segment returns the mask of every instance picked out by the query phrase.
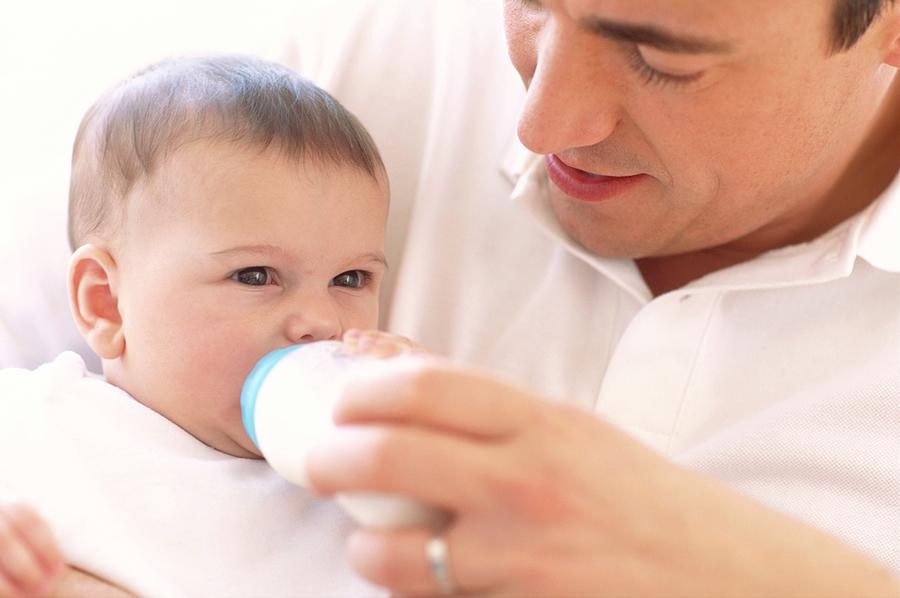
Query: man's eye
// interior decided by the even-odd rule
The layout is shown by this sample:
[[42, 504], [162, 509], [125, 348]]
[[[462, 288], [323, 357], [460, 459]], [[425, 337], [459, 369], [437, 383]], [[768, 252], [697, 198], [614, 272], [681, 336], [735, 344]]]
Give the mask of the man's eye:
[[641, 50], [638, 46], [633, 46], [627, 50], [629, 63], [633, 70], [639, 74], [648, 84], [659, 84], [664, 85], [668, 84], [681, 85], [685, 85], [694, 82], [701, 78], [704, 74], [702, 70], [682, 73], [674, 73], [661, 70], [650, 65]]
[[242, 284], [252, 286], [264, 286], [273, 284], [273, 277], [269, 268], [265, 267], [252, 267], [239, 270], [232, 274], [230, 278]]
[[371, 279], [371, 273], [360, 270], [355, 270], [342, 273], [332, 279], [330, 286], [349, 287], [347, 288], [359, 289], [367, 286]]

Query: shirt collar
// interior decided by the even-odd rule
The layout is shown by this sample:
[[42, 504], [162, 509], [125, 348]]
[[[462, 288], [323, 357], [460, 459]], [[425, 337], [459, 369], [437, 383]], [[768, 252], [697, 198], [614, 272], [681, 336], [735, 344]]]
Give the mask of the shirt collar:
[[[900, 273], [900, 209], [900, 172], [897, 177], [888, 189], [863, 211], [846, 220], [811, 242], [777, 249], [744, 263], [709, 274], [685, 286], [683, 290], [744, 290], [785, 287], [824, 282], [850, 276], [857, 258], [861, 258], [877, 269]], [[559, 224], [549, 204], [548, 182], [542, 156], [529, 152], [516, 138], [501, 162], [500, 171], [515, 185], [511, 199], [530, 213], [542, 230], [556, 240], [569, 252], [609, 278], [642, 304], [650, 301], [652, 296], [632, 259], [602, 258], [592, 254], [568, 235]]]
[[858, 254], [875, 268], [892, 272], [900, 272], [900, 171], [891, 185], [878, 200], [867, 208], [861, 216]]

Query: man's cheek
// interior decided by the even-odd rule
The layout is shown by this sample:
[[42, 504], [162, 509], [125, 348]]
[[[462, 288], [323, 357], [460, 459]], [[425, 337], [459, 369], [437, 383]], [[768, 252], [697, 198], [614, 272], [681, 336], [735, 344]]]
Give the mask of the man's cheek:
[[538, 28], [530, 24], [524, 16], [524, 10], [514, 2], [506, 2], [505, 15], [505, 30], [508, 54], [513, 65], [527, 87], [535, 72], [536, 65]]

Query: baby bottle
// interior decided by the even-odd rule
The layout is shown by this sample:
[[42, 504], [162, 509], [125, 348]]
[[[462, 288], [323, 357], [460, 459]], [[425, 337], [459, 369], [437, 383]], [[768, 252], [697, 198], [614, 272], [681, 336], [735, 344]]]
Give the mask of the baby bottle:
[[[335, 428], [332, 418], [333, 408], [343, 386], [354, 377], [373, 368], [390, 367], [386, 360], [354, 358], [343, 354], [341, 342], [321, 341], [277, 349], [261, 359], [244, 382], [241, 397], [243, 425], [251, 439], [274, 470], [293, 483], [307, 488], [306, 455], [309, 449], [325, 438]], [[446, 519], [445, 512], [405, 497], [372, 493], [345, 493], [336, 497], [345, 511], [361, 525], [379, 528], [438, 525]]]

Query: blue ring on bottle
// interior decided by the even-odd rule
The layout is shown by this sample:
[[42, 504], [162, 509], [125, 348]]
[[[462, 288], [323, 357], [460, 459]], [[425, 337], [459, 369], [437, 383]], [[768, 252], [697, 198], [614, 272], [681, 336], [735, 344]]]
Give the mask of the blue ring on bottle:
[[293, 345], [272, 351], [259, 360], [245, 380], [242, 388], [240, 400], [242, 415], [242, 422], [245, 430], [255, 446], [259, 449], [259, 444], [257, 440], [255, 424], [255, 410], [258, 393], [264, 381], [270, 372], [281, 359], [303, 345]]

